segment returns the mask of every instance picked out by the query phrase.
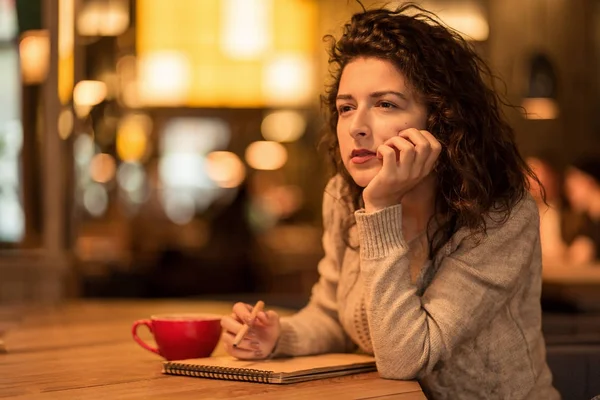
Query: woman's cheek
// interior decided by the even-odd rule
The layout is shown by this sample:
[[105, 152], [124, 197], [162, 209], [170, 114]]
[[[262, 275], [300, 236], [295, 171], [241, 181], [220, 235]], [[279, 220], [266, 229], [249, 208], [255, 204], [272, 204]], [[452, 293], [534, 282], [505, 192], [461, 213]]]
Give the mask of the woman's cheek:
[[408, 128], [404, 127], [408, 125], [404, 124], [400, 124], [395, 121], [387, 121], [383, 120], [378, 123], [376, 127], [376, 131], [375, 135], [378, 137], [380, 142], [384, 142], [389, 139], [398, 135], [402, 130], [406, 129]]

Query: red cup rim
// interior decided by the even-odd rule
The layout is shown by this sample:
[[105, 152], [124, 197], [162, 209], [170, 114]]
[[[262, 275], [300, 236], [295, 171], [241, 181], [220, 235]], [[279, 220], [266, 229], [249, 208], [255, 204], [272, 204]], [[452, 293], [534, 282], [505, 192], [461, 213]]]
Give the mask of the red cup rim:
[[182, 322], [197, 321], [212, 321], [221, 319], [221, 315], [205, 313], [165, 313], [161, 314], [151, 315], [151, 320], [156, 321]]

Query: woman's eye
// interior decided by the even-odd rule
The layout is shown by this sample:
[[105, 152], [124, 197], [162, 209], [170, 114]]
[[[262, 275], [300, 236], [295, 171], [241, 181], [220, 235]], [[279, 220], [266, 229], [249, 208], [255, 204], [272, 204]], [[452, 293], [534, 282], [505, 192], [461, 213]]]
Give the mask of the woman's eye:
[[347, 105], [343, 105], [338, 107], [338, 113], [341, 114], [342, 114], [351, 110], [352, 109], [351, 106]]
[[379, 103], [379, 106], [383, 108], [396, 108], [395, 104], [385, 101], [383, 101]]

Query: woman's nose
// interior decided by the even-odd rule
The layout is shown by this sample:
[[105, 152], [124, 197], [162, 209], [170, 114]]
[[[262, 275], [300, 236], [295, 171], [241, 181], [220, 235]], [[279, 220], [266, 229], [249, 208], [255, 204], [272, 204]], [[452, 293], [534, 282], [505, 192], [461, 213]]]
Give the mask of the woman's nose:
[[363, 138], [370, 135], [371, 131], [370, 124], [368, 120], [368, 116], [364, 112], [357, 110], [352, 121], [350, 128], [350, 134], [352, 138], [356, 140], [360, 138]]

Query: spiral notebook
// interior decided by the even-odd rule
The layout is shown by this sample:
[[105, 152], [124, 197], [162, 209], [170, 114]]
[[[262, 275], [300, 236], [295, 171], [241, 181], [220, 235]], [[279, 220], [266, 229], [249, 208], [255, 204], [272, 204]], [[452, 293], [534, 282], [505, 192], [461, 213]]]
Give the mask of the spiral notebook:
[[229, 356], [200, 358], [176, 361], [164, 361], [162, 372], [166, 374], [205, 378], [257, 382], [275, 384], [286, 384], [367, 372], [376, 371], [375, 359], [368, 355], [349, 353], [331, 353], [320, 355], [252, 361], [239, 360]]

